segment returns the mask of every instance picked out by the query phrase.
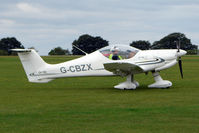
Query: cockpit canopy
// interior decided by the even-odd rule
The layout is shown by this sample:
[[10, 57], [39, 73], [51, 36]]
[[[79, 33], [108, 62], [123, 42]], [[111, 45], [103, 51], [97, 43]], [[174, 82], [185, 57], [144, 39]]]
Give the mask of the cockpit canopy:
[[124, 59], [128, 59], [134, 57], [139, 50], [139, 49], [126, 45], [112, 45], [105, 47], [99, 50], [104, 56], [110, 59], [112, 59], [113, 56], [116, 55], [118, 56], [118, 60]]

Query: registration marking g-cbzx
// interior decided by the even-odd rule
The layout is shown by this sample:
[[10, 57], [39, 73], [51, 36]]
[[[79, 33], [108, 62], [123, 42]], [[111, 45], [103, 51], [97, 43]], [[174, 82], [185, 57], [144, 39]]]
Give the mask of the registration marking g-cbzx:
[[69, 66], [68, 69], [65, 67], [61, 67], [60, 70], [62, 73], [73, 72], [79, 72], [93, 70], [91, 64], [80, 64], [82, 65], [77, 65]]

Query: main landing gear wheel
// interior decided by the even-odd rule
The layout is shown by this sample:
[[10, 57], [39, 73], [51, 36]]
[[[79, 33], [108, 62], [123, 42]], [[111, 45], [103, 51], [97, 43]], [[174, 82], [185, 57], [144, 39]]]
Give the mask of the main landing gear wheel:
[[134, 76], [130, 74], [130, 75], [127, 76], [127, 80], [126, 81], [119, 84], [113, 87], [115, 88], [123, 90], [132, 90], [137, 89], [135, 88], [139, 86], [139, 83], [137, 81], [133, 80], [134, 78]]

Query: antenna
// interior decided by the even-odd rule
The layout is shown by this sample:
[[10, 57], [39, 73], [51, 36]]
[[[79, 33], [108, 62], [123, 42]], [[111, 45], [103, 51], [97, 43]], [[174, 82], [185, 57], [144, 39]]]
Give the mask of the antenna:
[[82, 52], [86, 55], [88, 55], [88, 53], [87, 53], [76, 46], [75, 45], [71, 45]]

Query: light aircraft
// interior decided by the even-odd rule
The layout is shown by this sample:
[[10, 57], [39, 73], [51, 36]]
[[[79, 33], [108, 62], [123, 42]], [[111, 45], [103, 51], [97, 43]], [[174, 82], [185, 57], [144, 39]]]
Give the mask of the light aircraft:
[[[49, 64], [44, 61], [38, 54], [34, 49], [13, 49], [11, 50], [17, 52], [19, 57], [21, 61], [29, 82], [42, 83], [46, 83], [54, 79], [68, 77], [98, 76], [115, 76], [119, 75], [128, 79], [126, 81], [114, 86], [114, 88], [121, 89], [136, 89], [140, 84], [134, 79], [134, 75], [136, 74], [152, 72], [153, 78], [154, 76], [155, 83], [147, 86], [150, 88], [168, 88], [172, 86], [171, 82], [167, 80], [163, 80], [160, 75], [159, 72], [163, 70], [173, 66], [178, 62], [179, 64], [181, 75], [183, 79], [181, 56], [185, 55], [187, 52], [179, 48], [179, 46], [175, 49], [148, 50], [140, 50], [136, 48], [126, 45], [113, 45], [111, 46], [107, 46], [96, 51], [76, 59], [61, 63], [57, 64]], [[113, 59], [113, 52], [117, 51], [118, 59]], [[83, 52], [85, 52], [77, 47], [75, 47]]]

